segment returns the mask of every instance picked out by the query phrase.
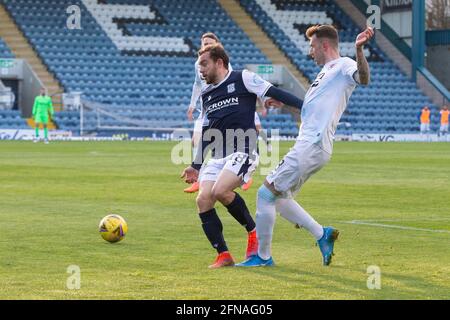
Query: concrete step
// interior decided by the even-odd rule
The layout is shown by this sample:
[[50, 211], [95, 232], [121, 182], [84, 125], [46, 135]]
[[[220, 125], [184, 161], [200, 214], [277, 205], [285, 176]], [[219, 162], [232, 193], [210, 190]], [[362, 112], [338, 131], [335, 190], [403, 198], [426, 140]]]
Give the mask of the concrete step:
[[15, 48], [15, 46], [9, 46], [14, 52], [20, 55], [29, 57], [30, 58], [34, 58], [38, 59], [35, 54], [35, 53], [31, 48], [27, 47]]
[[3, 40], [4, 39], [8, 39], [10, 41], [14, 41], [18, 38], [22, 38], [20, 37], [22, 36], [15, 31], [14, 32], [6, 31], [3, 29], [1, 32]]
[[22, 41], [17, 41], [13, 42], [9, 41], [8, 44], [8, 46], [12, 49], [14, 49], [18, 51], [25, 51], [30, 50], [29, 44]]

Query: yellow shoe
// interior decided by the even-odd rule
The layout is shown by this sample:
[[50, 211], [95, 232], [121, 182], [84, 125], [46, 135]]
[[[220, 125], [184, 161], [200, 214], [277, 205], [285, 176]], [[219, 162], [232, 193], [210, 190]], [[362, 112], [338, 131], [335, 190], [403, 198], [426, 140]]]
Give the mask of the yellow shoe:
[[189, 187], [185, 189], [184, 188], [184, 192], [189, 193], [194, 193], [198, 191], [199, 189], [199, 184], [200, 183], [196, 182], [194, 183]]

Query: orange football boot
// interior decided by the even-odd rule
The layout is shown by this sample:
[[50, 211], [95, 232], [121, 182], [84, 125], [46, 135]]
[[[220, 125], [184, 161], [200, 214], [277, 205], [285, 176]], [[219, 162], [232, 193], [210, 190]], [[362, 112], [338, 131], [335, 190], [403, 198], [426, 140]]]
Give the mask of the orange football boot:
[[258, 254], [258, 241], [256, 231], [256, 229], [248, 233], [248, 240], [246, 254], [246, 259], [247, 259], [252, 256], [254, 256]]
[[184, 188], [184, 192], [189, 193], [193, 193], [198, 192], [199, 188], [199, 184], [200, 183], [196, 182], [194, 183], [189, 187], [185, 189]]
[[253, 184], [253, 180], [251, 177], [248, 182], [242, 185], [242, 189], [243, 191], [247, 191], [251, 186]]
[[212, 269], [224, 267], [234, 266], [234, 261], [232, 257], [228, 251], [227, 251], [220, 253], [216, 258], [216, 259], [213, 264], [208, 267]]

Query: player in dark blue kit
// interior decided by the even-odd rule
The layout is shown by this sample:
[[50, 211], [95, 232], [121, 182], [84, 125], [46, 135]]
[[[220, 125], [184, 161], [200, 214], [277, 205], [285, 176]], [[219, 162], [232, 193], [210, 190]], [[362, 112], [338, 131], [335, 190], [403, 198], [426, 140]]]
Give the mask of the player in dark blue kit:
[[[193, 163], [183, 171], [182, 176], [187, 183], [200, 182], [200, 192], [196, 200], [203, 229], [209, 241], [219, 254], [210, 268], [217, 268], [234, 265], [234, 261], [229, 252], [222, 233], [223, 227], [214, 207], [216, 201], [221, 202], [238, 222], [245, 227], [249, 235], [246, 256], [256, 255], [257, 249], [257, 241], [254, 222], [244, 201], [234, 190], [249, 179], [258, 164], [257, 143], [257, 136], [254, 118], [257, 98], [270, 99], [278, 106], [279, 102], [296, 107], [301, 108], [302, 101], [294, 96], [273, 86], [268, 82], [248, 70], [238, 71], [228, 71], [229, 60], [228, 55], [220, 44], [207, 45], [199, 51], [199, 62], [200, 72], [208, 85], [202, 92], [203, 110], [206, 116], [203, 126], [201, 146]], [[207, 151], [211, 149], [211, 159], [202, 167]]]

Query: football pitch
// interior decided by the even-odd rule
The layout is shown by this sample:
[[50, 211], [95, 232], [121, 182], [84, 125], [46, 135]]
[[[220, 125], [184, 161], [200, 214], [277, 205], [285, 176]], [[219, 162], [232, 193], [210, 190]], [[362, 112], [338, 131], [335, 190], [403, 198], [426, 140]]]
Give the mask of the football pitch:
[[[215, 253], [203, 233], [195, 204], [195, 195], [182, 193], [186, 185], [178, 178], [185, 165], [173, 165], [170, 156], [175, 142], [54, 142], [50, 145], [1, 141], [0, 149], [0, 299], [450, 299], [450, 143], [373, 143], [337, 142], [330, 163], [307, 182], [296, 199], [323, 225], [333, 225], [341, 231], [332, 265], [328, 267], [321, 266], [321, 255], [311, 235], [278, 216], [274, 231], [273, 255], [276, 266], [271, 268], [227, 268], [211, 270], [206, 267], [214, 261]], [[242, 261], [246, 246], [246, 233], [221, 205], [216, 204], [224, 226], [224, 235], [231, 253], [237, 262]], [[98, 222], [108, 213], [118, 213], [127, 219], [129, 230], [124, 240], [115, 244], [106, 243], [98, 234]], [[254, 185], [246, 192], [240, 191], [254, 217], [256, 193], [264, 178], [257, 170]], [[280, 155], [284, 155], [294, 142], [282, 142]]]

